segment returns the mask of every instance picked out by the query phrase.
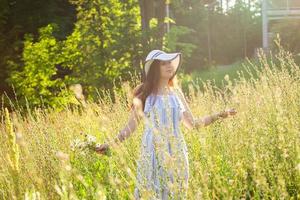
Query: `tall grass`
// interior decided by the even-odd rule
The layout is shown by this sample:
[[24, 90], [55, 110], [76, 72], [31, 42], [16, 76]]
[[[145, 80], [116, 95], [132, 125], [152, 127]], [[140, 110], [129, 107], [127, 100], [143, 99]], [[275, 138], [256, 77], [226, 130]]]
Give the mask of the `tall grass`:
[[[190, 174], [188, 194], [190, 199], [300, 199], [300, 92], [300, 69], [294, 62], [291, 55], [287, 52], [281, 50], [273, 56], [270, 63], [262, 53], [257, 64], [249, 62], [247, 66], [251, 69], [246, 79], [245, 74], [240, 73], [238, 78], [233, 80], [226, 76], [224, 88], [220, 90], [209, 81], [200, 87], [205, 90], [196, 90], [190, 87], [188, 99], [191, 108], [195, 116], [201, 116], [233, 106], [239, 112], [236, 116], [220, 121], [199, 130], [189, 130], [182, 126], [181, 128], [186, 140], [189, 152]], [[140, 153], [141, 137], [143, 133], [143, 124], [123, 143], [113, 150], [110, 157], [98, 155], [94, 153], [87, 154], [75, 153], [71, 151], [70, 144], [73, 139], [80, 137], [82, 132], [96, 136], [100, 142], [115, 135], [125, 124], [128, 118], [127, 102], [132, 98], [122, 95], [117, 96], [115, 104], [109, 98], [101, 99], [96, 103], [88, 102], [83, 109], [68, 107], [62, 111], [57, 111], [49, 109], [30, 109], [24, 114], [17, 109], [9, 113], [3, 107], [1, 111], [0, 138], [0, 199], [133, 199], [133, 190], [135, 185], [136, 161]], [[128, 86], [123, 89], [128, 94]], [[252, 75], [253, 68], [257, 76]]]

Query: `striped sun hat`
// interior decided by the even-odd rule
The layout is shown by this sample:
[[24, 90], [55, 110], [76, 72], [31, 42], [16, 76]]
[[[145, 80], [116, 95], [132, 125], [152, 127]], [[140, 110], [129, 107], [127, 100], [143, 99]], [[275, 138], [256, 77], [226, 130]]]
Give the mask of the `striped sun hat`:
[[154, 60], [169, 61], [171, 61], [173, 66], [175, 67], [175, 75], [177, 71], [179, 66], [180, 66], [181, 60], [181, 53], [167, 53], [163, 51], [159, 50], [152, 50], [147, 56], [145, 60], [144, 70], [146, 77], [147, 75], [149, 70]]

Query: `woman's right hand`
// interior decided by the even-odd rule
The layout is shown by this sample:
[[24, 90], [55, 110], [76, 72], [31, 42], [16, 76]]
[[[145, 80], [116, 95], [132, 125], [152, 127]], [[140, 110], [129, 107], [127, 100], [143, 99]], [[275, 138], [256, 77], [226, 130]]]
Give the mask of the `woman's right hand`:
[[95, 150], [98, 154], [105, 154], [108, 150], [110, 146], [108, 143], [103, 143], [105, 144], [101, 144], [101, 145], [96, 147]]

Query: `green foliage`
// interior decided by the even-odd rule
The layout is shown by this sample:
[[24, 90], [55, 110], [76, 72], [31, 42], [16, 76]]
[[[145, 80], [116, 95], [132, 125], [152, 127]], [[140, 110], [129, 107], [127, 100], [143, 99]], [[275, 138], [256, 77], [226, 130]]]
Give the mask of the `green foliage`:
[[[10, 73], [15, 70], [20, 70], [24, 64], [22, 60], [23, 45], [25, 38], [24, 38], [26, 34], [32, 34], [32, 38], [38, 38], [38, 29], [52, 23], [59, 24], [57, 25], [61, 28], [54, 33], [57, 39], [62, 39], [72, 31], [76, 13], [74, 7], [66, 0], [38, 0], [40, 1], [29, 0], [15, 1], [1, 0], [0, 3], [0, 93], [6, 92], [8, 96], [13, 97], [13, 90], [7, 81], [10, 76]], [[16, 65], [10, 65], [11, 61]]]
[[[93, 199], [94, 195], [95, 194], [97, 189], [97, 185], [102, 185], [106, 187], [102, 188], [105, 190], [107, 194], [111, 192], [111, 189], [109, 179], [109, 162], [107, 157], [104, 157], [100, 160], [98, 156], [95, 152], [91, 153], [87, 155], [82, 155], [78, 153], [77, 154], [73, 153], [71, 157], [71, 163], [73, 168], [77, 170], [79, 174], [82, 174], [80, 180], [74, 181], [74, 185], [77, 195], [81, 200], [82, 198], [89, 199]], [[90, 185], [96, 186], [94, 187], [90, 187]], [[86, 163], [83, 166], [82, 163]]]
[[[32, 36], [28, 35], [27, 36], [24, 43], [24, 50], [22, 55], [22, 59], [24, 63], [23, 69], [20, 71], [14, 71], [11, 75], [10, 82], [15, 86], [18, 97], [26, 97], [31, 105], [51, 105], [54, 107], [59, 107], [70, 101], [68, 98], [69, 94], [65, 89], [65, 80], [61, 79], [53, 79], [57, 72], [56, 66], [64, 62], [64, 54], [61, 54], [61, 44], [52, 34], [55, 28], [54, 24], [40, 29], [40, 34], [38, 40], [34, 43]], [[21, 103], [25, 104], [25, 99], [20, 98]]]
[[163, 29], [162, 26], [165, 26], [166, 21], [170, 21], [171, 20], [166, 18], [164, 23], [162, 24], [159, 23], [159, 19], [154, 17], [149, 20], [149, 28], [142, 30], [141, 37], [142, 51], [143, 51], [142, 54], [144, 56], [143, 60], [151, 50], [156, 49], [163, 49], [165, 48], [164, 41], [165, 39], [164, 34], [161, 33], [162, 29]]
[[129, 1], [125, 3], [122, 1], [117, 0], [111, 1], [102, 0], [92, 1], [81, 1], [71, 1], [77, 8], [77, 18], [78, 18], [74, 32], [80, 33], [80, 40], [77, 40], [77, 47], [80, 53], [80, 58], [76, 59], [76, 63], [71, 63], [76, 66], [72, 74], [73, 80], [82, 84], [88, 88], [88, 92], [92, 97], [96, 92], [94, 88], [102, 88], [111, 89], [114, 81], [121, 76], [125, 80], [129, 78], [129, 72], [134, 72], [134, 67], [138, 67], [135, 62], [139, 54], [139, 46], [138, 48], [140, 34], [139, 31], [140, 25], [140, 21], [138, 5], [136, 1]]
[[[69, 92], [66, 87], [74, 83], [80, 83], [84, 88], [88, 98], [96, 98], [98, 88], [105, 89], [110, 89], [120, 83], [117, 79], [127, 80], [131, 78], [131, 73], [138, 67], [139, 45], [138, 47], [140, 37], [139, 28], [139, 13], [137, 1], [130, 1], [126, 3], [119, 1], [104, 1], [71, 1], [77, 7], [78, 17], [74, 31], [64, 40], [60, 41], [55, 38], [54, 34], [58, 29], [58, 26], [50, 25], [40, 29], [38, 41], [34, 41], [32, 36], [27, 36], [24, 43], [24, 50], [21, 58], [25, 65], [20, 69], [17, 63], [11, 62], [11, 68], [18, 69], [11, 73], [10, 81], [15, 87], [19, 97], [26, 97], [31, 103], [31, 105], [49, 105], [53, 107], [60, 107], [73, 100], [70, 96]], [[59, 70], [68, 70], [67, 74], [61, 75]], [[25, 104], [23, 99], [22, 104]]]
[[193, 32], [194, 30], [184, 26], [177, 26], [175, 25], [171, 27], [169, 33], [166, 34], [164, 39], [165, 45], [165, 50], [171, 52], [177, 51], [179, 48], [183, 56], [184, 61], [186, 61], [191, 57], [193, 50], [197, 48], [197, 46], [192, 43], [186, 42], [183, 40], [180, 41], [180, 39], [184, 37], [184, 36]]

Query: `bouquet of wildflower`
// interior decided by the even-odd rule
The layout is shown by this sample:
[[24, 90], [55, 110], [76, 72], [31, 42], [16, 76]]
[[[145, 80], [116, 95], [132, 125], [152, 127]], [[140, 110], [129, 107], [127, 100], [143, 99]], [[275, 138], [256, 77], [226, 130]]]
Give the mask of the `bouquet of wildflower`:
[[[94, 152], [96, 152], [97, 148], [101, 147], [100, 146], [100, 145], [97, 141], [96, 137], [91, 135], [80, 133], [85, 136], [83, 140], [78, 139], [78, 138], [72, 141], [71, 146], [71, 150], [74, 151], [78, 151], [83, 154]], [[110, 152], [106, 152], [107, 156], [109, 153]]]

